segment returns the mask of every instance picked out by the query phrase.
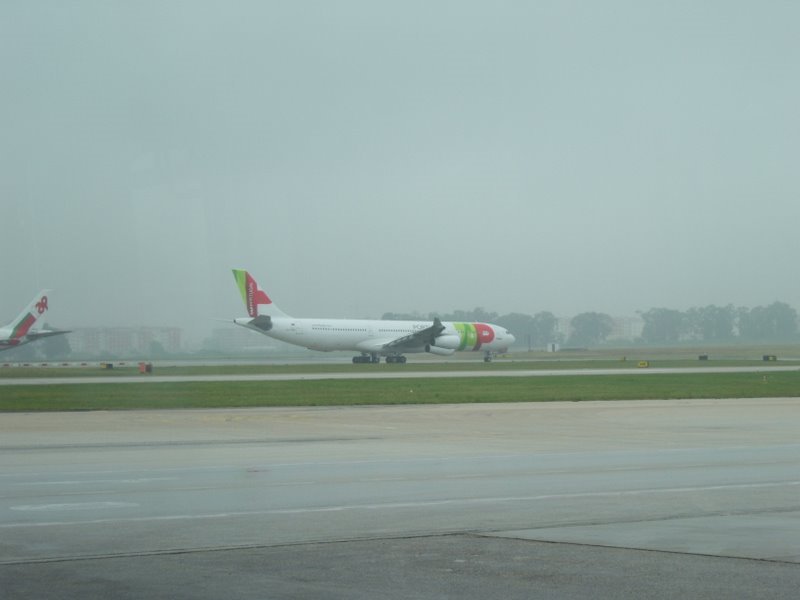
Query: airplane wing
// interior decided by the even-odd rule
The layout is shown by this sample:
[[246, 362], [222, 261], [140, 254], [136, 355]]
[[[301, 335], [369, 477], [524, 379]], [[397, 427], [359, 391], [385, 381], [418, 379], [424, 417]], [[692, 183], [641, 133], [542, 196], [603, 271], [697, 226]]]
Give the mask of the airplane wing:
[[417, 348], [434, 344], [437, 337], [443, 332], [445, 328], [438, 317], [435, 317], [432, 326], [420, 330], [408, 335], [398, 338], [387, 343], [383, 344], [382, 348], [386, 350], [394, 350], [401, 351], [406, 349]]

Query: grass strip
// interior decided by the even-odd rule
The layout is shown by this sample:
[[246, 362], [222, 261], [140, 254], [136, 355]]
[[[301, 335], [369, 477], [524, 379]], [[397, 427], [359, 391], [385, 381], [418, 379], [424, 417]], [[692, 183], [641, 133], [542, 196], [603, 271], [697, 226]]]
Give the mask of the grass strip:
[[[155, 367], [154, 374], [168, 376], [223, 375], [278, 374], [392, 372], [455, 372], [479, 370], [484, 371], [605, 369], [637, 368], [637, 360], [499, 360], [488, 364], [480, 362], [443, 362], [365, 365], [337, 364], [227, 365]], [[0, 378], [53, 378], [76, 377], [129, 377], [137, 374], [138, 370], [132, 366], [117, 367], [112, 369], [96, 367], [42, 367], [33, 366], [0, 368]], [[765, 362], [754, 360], [740, 360], [726, 359], [714, 361], [680, 360], [648, 360], [649, 368], [696, 368], [700, 370], [711, 367], [757, 367], [766, 369], [779, 366], [800, 366], [800, 361]]]
[[517, 402], [763, 397], [800, 397], [800, 372], [775, 372], [771, 373], [716, 373], [568, 376], [441, 379], [333, 380], [270, 382], [214, 382], [24, 386], [0, 387], [0, 412], [36, 411], [118, 410], [302, 406], [327, 406]]

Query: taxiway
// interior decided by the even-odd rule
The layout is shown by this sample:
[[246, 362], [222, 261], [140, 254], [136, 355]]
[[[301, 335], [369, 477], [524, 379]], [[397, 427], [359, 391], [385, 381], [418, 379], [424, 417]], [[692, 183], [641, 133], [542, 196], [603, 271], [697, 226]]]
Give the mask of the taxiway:
[[213, 597], [261, 597], [400, 598], [503, 598], [596, 596], [794, 598], [800, 581], [800, 407], [797, 399], [716, 400], [278, 409], [5, 414], [0, 422], [0, 583], [6, 598]]

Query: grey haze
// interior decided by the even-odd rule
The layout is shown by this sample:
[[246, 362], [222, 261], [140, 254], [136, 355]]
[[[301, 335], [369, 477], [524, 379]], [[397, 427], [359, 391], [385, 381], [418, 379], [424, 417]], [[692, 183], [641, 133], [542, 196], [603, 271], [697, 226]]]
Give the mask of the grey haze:
[[95, 325], [177, 325], [199, 339], [222, 319], [244, 314], [229, 268], [248, 268], [285, 311], [303, 316], [378, 317], [386, 311], [443, 311], [480, 306], [497, 313], [550, 311], [563, 317], [594, 310], [620, 316], [659, 306], [683, 309], [709, 304], [754, 306], [780, 300], [800, 307], [800, 285], [791, 265], [798, 254], [800, 123], [800, 4], [792, 2], [716, 1], [359, 2], [5, 1], [0, 14], [0, 112], [3, 118], [0, 172], [0, 276], [0, 315], [10, 318], [42, 287], [56, 288], [50, 321], [62, 328]]

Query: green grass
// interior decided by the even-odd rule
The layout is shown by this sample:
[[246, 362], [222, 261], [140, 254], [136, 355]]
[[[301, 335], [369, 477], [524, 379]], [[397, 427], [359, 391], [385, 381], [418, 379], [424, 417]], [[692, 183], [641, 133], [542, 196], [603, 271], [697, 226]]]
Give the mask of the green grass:
[[307, 406], [390, 405], [395, 404], [513, 402], [757, 397], [800, 397], [800, 372], [746, 373], [668, 374], [473, 378], [455, 379], [334, 380], [271, 382], [218, 382], [9, 386], [0, 388], [0, 411], [56, 411]]

